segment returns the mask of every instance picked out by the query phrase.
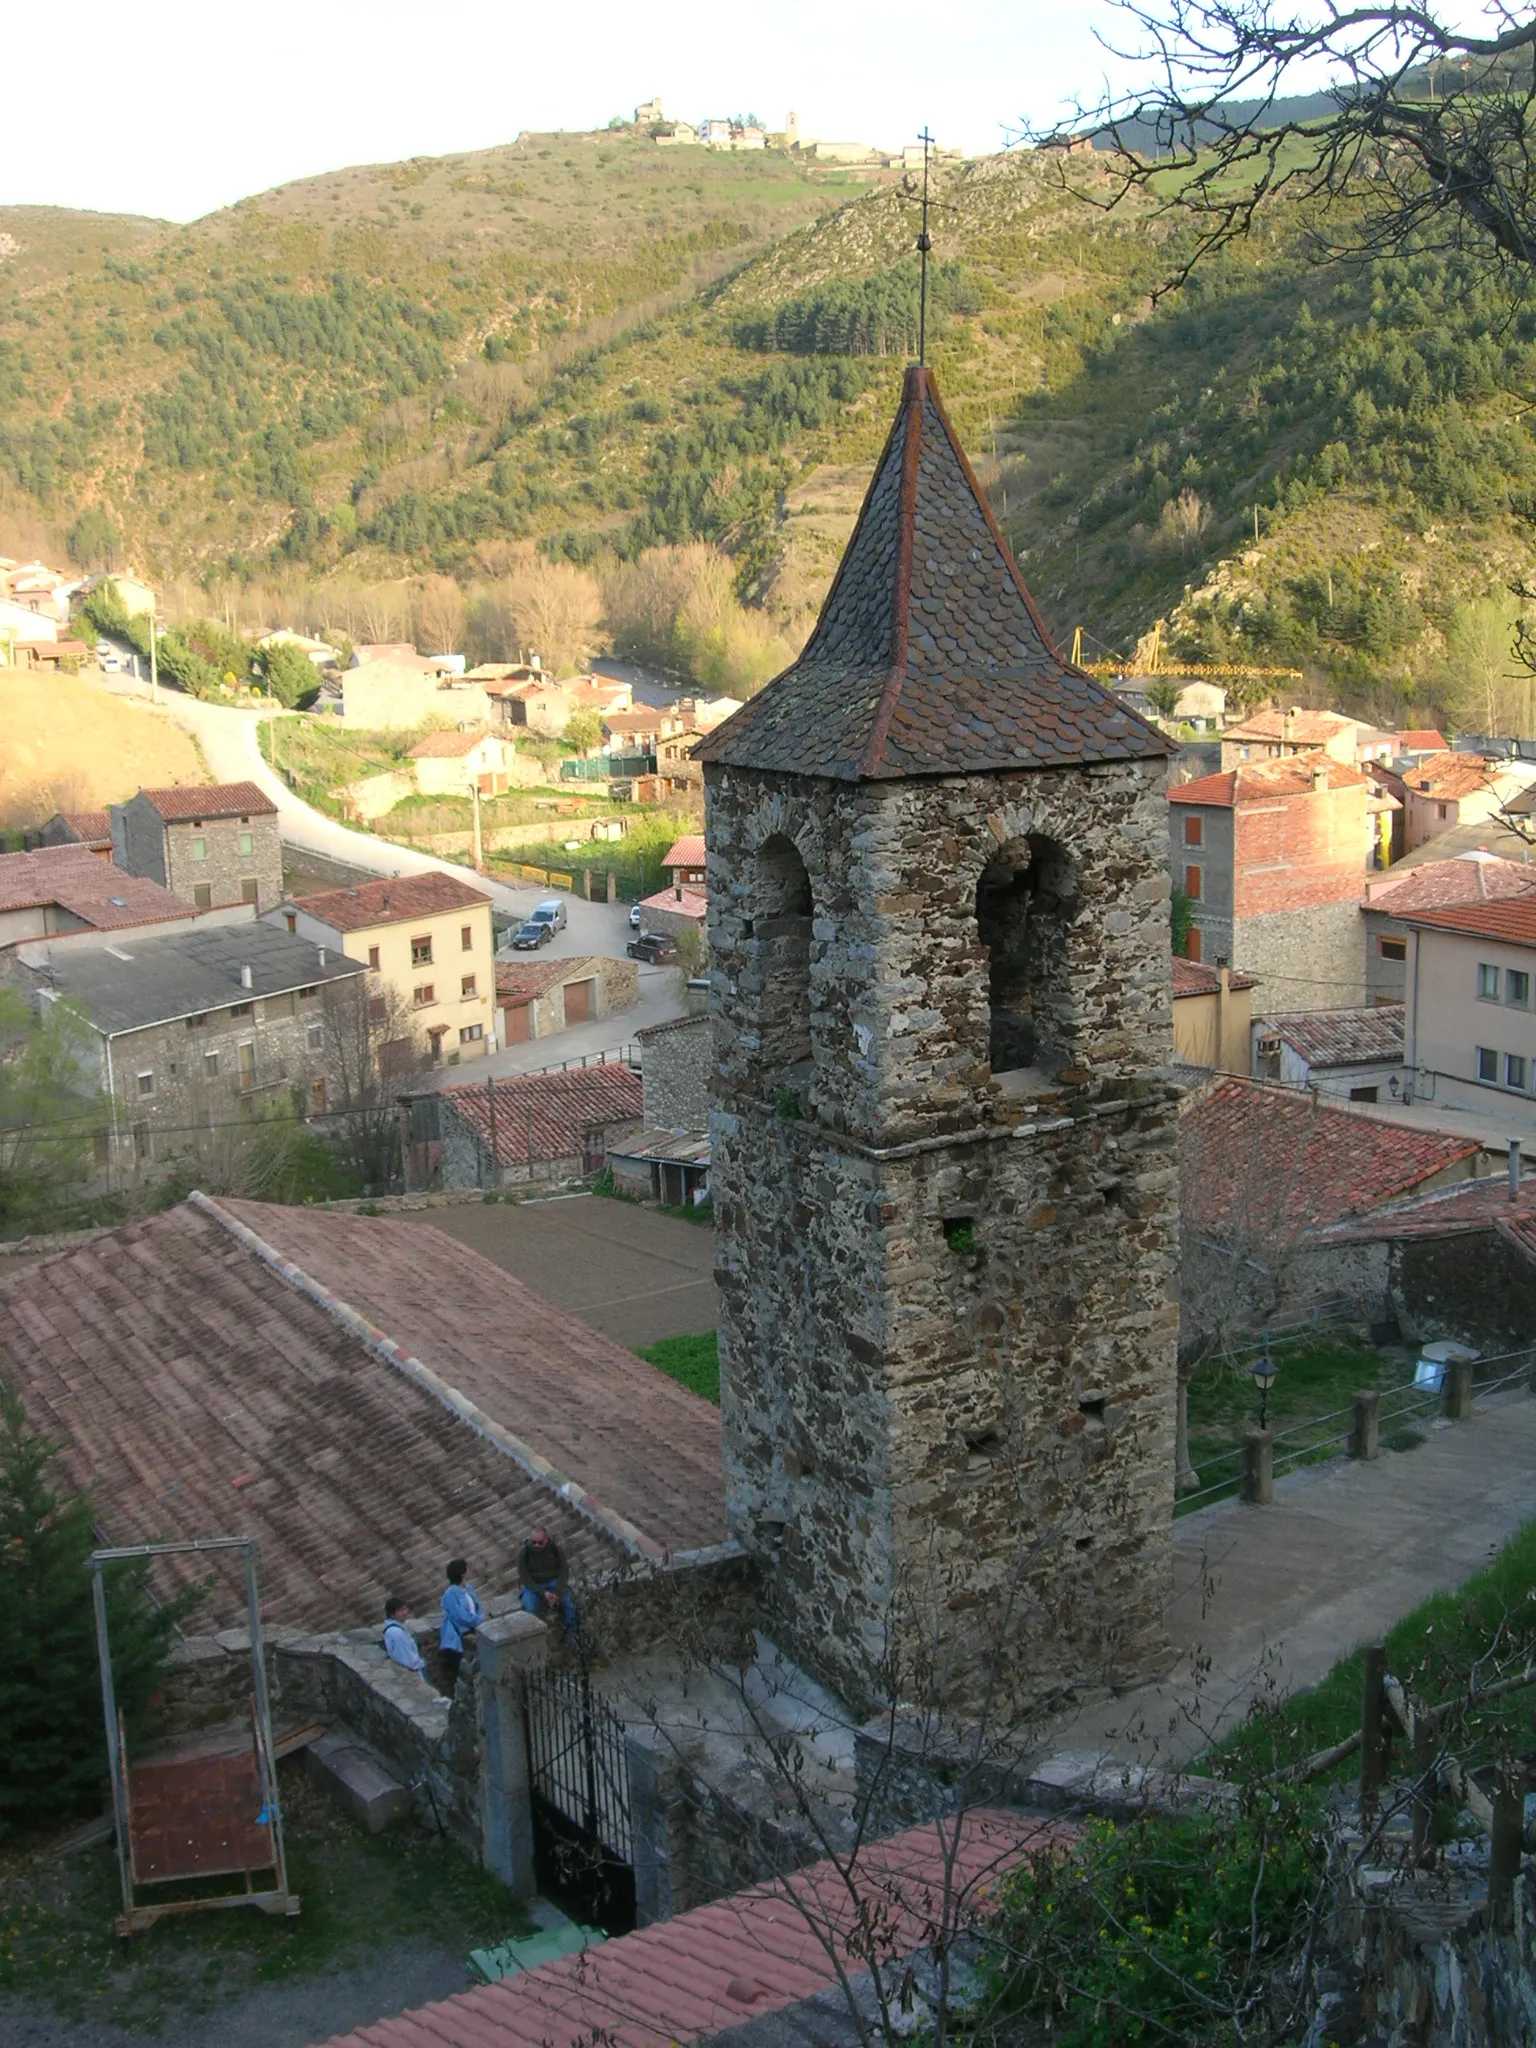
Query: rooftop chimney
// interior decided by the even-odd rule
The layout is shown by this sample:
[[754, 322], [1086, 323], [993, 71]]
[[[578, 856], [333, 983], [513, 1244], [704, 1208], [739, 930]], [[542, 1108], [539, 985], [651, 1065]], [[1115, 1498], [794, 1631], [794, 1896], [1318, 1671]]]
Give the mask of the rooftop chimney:
[[251, 989], [253, 985], [252, 967], [248, 964], [243, 964], [240, 969], [240, 985], [246, 989]]
[[1521, 1142], [1511, 1138], [1508, 1154], [1508, 1199], [1514, 1203], [1518, 1198], [1521, 1183], [1522, 1163]]
[[325, 967], [327, 960], [326, 949], [322, 946], [318, 948], [318, 963], [320, 967]]

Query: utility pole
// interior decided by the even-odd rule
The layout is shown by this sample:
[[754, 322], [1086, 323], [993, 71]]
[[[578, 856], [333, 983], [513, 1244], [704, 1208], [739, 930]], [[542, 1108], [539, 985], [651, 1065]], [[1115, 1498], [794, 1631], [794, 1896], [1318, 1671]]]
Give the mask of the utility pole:
[[471, 790], [473, 813], [473, 864], [477, 872], [484, 873], [484, 865], [482, 841], [479, 780], [478, 776], [471, 776]]

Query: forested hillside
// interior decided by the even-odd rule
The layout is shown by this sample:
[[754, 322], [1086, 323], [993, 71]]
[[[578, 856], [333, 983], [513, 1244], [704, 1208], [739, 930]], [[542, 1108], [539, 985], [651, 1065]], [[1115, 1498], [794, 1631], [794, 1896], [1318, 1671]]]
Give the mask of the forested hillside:
[[[197, 577], [233, 617], [239, 592], [360, 634], [381, 612], [368, 593], [431, 579], [443, 621], [481, 653], [536, 637], [575, 656], [603, 638], [733, 687], [750, 687], [798, 645], [829, 576], [916, 337], [915, 194], [899, 177], [866, 183], [777, 156], [723, 157], [626, 134], [524, 138], [505, 151], [313, 179], [185, 229], [67, 215], [0, 216], [18, 249], [0, 265], [0, 512], [73, 532], [78, 555], [131, 554], [154, 574]], [[1160, 615], [1185, 657], [1305, 665], [1315, 689], [1386, 720], [1413, 706], [1484, 724], [1511, 718], [1508, 651], [1536, 502], [1536, 455], [1526, 417], [1536, 373], [1536, 316], [1492, 280], [1432, 253], [1358, 269], [1319, 266], [1301, 213], [1273, 211], [1263, 233], [1152, 310], [1174, 246], [1144, 201], [1106, 213], [1103, 165], [1074, 158], [1065, 190], [1057, 161], [1024, 154], [944, 168], [936, 179], [929, 357], [1055, 631], [1127, 653]]]

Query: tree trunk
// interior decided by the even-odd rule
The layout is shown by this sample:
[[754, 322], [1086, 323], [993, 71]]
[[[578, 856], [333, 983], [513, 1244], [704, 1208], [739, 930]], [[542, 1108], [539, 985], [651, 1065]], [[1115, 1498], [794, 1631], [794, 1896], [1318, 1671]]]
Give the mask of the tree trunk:
[[1187, 1396], [1193, 1368], [1187, 1370], [1181, 1365], [1177, 1372], [1175, 1457], [1175, 1496], [1191, 1493], [1199, 1488], [1199, 1475], [1191, 1465], [1189, 1454]]

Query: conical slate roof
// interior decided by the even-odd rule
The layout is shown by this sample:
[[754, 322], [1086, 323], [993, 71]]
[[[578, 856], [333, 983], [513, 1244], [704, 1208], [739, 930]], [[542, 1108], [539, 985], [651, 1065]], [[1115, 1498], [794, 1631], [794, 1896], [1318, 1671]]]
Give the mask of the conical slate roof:
[[1164, 736], [1056, 652], [935, 390], [931, 370], [907, 370], [901, 405], [844, 557], [811, 637], [798, 660], [696, 748], [696, 759], [723, 765], [850, 780], [1058, 767], [1161, 756], [1170, 750]]

